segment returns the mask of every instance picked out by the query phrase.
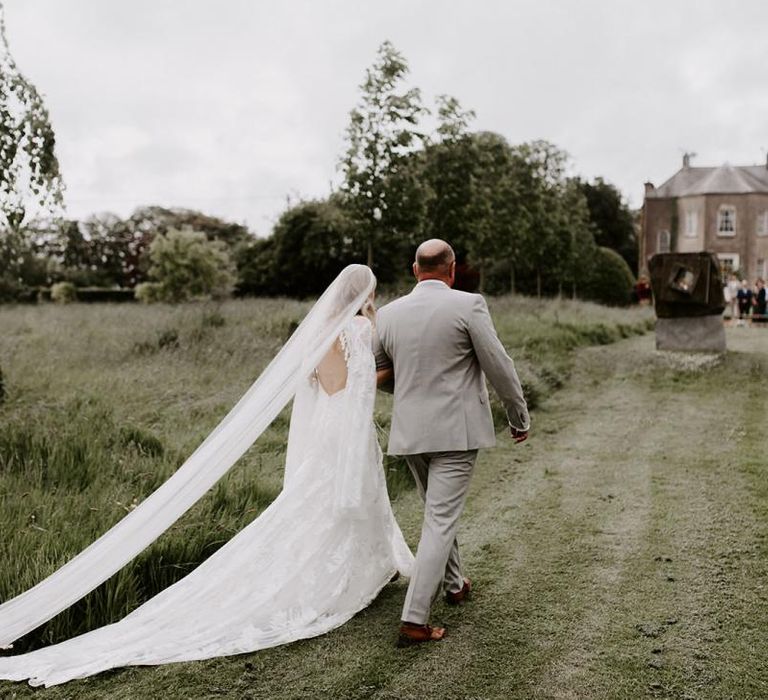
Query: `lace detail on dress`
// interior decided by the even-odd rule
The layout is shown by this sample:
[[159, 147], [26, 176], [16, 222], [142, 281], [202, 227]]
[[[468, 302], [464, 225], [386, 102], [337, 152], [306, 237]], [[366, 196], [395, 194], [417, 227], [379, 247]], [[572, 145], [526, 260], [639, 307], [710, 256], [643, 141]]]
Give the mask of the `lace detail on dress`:
[[349, 358], [350, 354], [349, 347], [349, 341], [346, 328], [339, 336], [339, 340], [342, 350], [345, 362], [349, 368]]

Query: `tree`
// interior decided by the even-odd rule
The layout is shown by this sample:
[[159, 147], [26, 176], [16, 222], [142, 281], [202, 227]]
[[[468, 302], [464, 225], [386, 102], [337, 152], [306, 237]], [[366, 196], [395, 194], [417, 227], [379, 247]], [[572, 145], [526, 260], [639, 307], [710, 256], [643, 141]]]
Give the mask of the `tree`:
[[242, 250], [238, 258], [238, 267], [241, 278], [239, 290], [246, 293], [272, 294], [305, 297], [320, 294], [346, 265], [360, 258], [359, 242], [354, 235], [354, 224], [345, 210], [333, 198], [329, 201], [314, 201], [302, 202], [284, 212], [277, 223], [270, 238], [253, 242], [249, 247]]
[[152, 242], [149, 253], [151, 262], [150, 275], [160, 284], [159, 293], [161, 299], [172, 302], [186, 301], [192, 298], [223, 297], [231, 293], [235, 280], [234, 267], [226, 245], [219, 241], [208, 241], [204, 233], [188, 229], [170, 231], [165, 235], [157, 236]]
[[421, 104], [420, 92], [417, 88], [405, 89], [402, 84], [408, 73], [407, 60], [386, 40], [379, 48], [377, 61], [366, 72], [366, 77], [360, 88], [362, 94], [360, 102], [350, 115], [350, 123], [346, 131], [347, 149], [340, 164], [344, 179], [341, 189], [346, 204], [357, 220], [365, 245], [367, 265], [374, 267], [375, 251], [380, 244], [385, 244], [389, 250], [403, 247], [403, 236], [413, 231], [413, 224], [420, 219], [421, 200], [418, 180], [409, 162], [409, 156], [424, 136], [417, 131], [419, 119], [426, 111]]
[[561, 283], [570, 286], [571, 297], [575, 300], [581, 292], [582, 287], [590, 278], [595, 261], [598, 255], [593, 235], [587, 202], [581, 190], [579, 181], [575, 178], [568, 178], [565, 183], [560, 203], [563, 216], [561, 216], [562, 236], [567, 240], [568, 250], [561, 274]]
[[504, 137], [492, 132], [482, 132], [471, 135], [473, 165], [471, 169], [469, 219], [470, 242], [468, 248], [471, 258], [479, 265], [481, 278], [480, 287], [485, 289], [488, 272], [502, 261], [506, 261], [510, 272], [511, 287], [514, 292], [514, 273], [517, 263], [522, 235], [529, 225], [527, 211], [522, 205], [521, 190], [523, 183], [520, 167], [522, 163]]
[[452, 245], [458, 254], [466, 253], [471, 246], [472, 240], [473, 193], [472, 184], [477, 158], [474, 139], [467, 129], [475, 114], [471, 111], [463, 111], [457, 99], [443, 95], [437, 98], [438, 129], [436, 141], [426, 146], [422, 159], [421, 177], [426, 185], [424, 232], [426, 238], [443, 238]]
[[536, 295], [541, 297], [546, 281], [557, 282], [558, 290], [564, 275], [570, 248], [570, 237], [567, 224], [570, 214], [565, 202], [564, 191], [565, 187], [564, 176], [567, 154], [548, 141], [539, 140], [517, 146], [515, 153], [525, 166], [518, 168], [519, 178], [518, 196], [521, 210], [525, 212], [525, 225], [515, 240], [517, 248], [515, 265], [534, 277]]
[[30, 209], [37, 208], [51, 213], [61, 207], [63, 186], [55, 151], [55, 137], [48, 112], [38, 91], [20, 72], [10, 52], [6, 36], [3, 7], [0, 3], [0, 223], [12, 231], [18, 231]]
[[637, 272], [638, 255], [636, 235], [632, 212], [617, 188], [598, 177], [591, 183], [584, 181], [578, 181], [586, 199], [594, 232], [594, 236], [598, 245], [610, 248], [616, 251], [625, 259], [632, 270]]

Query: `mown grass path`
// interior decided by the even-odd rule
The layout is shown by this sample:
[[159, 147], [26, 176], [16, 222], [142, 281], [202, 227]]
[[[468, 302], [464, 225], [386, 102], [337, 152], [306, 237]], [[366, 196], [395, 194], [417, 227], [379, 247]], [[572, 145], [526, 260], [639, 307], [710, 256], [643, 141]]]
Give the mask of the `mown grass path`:
[[[758, 329], [729, 329], [730, 354], [718, 365], [694, 370], [678, 359], [653, 352], [652, 334], [580, 352], [570, 381], [537, 412], [531, 442], [517, 447], [503, 438], [498, 448], [481, 455], [461, 529], [465, 565], [475, 584], [474, 601], [458, 610], [436, 606], [433, 619], [447, 625], [450, 634], [443, 643], [403, 651], [393, 647], [405, 582], [390, 585], [373, 605], [341, 629], [324, 637], [241, 657], [147, 669], [120, 670], [46, 691], [35, 691], [19, 685], [0, 684], [0, 697], [71, 698], [377, 698], [381, 699], [622, 698], [767, 698], [768, 690], [768, 333]], [[395, 505], [407, 539], [416, 544], [421, 514], [415, 493], [407, 491]]]

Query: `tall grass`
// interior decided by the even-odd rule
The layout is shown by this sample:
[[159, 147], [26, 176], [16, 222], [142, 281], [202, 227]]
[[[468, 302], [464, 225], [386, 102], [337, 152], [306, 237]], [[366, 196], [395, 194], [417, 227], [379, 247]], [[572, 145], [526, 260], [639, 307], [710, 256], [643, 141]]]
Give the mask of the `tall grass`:
[[[217, 305], [150, 306], [94, 305], [0, 307], [0, 357], [5, 395], [0, 407], [0, 602], [30, 588], [92, 542], [168, 478], [217, 423], [271, 359], [309, 307], [305, 303], [282, 300], [239, 300]], [[287, 409], [213, 490], [145, 552], [83, 600], [16, 644], [19, 651], [63, 639], [116, 620], [190, 571], [262, 511], [279, 494], [289, 413]], [[570, 350], [580, 345], [609, 342], [649, 328], [649, 313], [642, 311], [610, 310], [590, 304], [501, 298], [491, 303], [500, 334], [516, 359], [531, 402], [535, 404], [567, 378]], [[385, 470], [393, 498], [412, 484], [400, 460], [386, 459]], [[375, 417], [382, 435], [388, 430], [390, 398], [382, 396]]]

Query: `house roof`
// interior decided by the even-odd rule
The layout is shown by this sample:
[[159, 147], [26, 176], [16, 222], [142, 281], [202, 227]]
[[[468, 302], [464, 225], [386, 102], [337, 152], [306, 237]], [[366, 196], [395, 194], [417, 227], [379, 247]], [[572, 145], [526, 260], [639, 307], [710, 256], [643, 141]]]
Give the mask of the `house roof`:
[[732, 166], [727, 164], [717, 167], [684, 167], [660, 186], [648, 192], [646, 198], [670, 198], [709, 194], [731, 194], [768, 193], [768, 166]]

